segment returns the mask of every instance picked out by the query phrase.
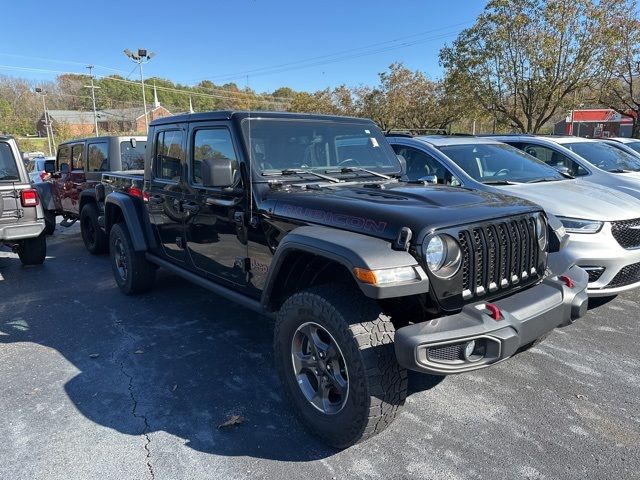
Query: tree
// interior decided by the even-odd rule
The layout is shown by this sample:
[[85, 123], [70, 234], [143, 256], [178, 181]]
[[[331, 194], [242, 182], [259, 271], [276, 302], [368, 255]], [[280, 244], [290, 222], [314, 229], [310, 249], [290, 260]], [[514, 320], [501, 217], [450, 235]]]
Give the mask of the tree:
[[575, 92], [593, 86], [606, 70], [611, 61], [612, 31], [609, 27], [623, 0], [575, 0], [568, 2], [561, 0], [491, 0], [473, 26], [461, 32], [453, 44], [440, 50], [440, 59], [447, 77], [468, 89], [472, 97], [481, 107], [520, 132], [537, 133], [559, 110], [570, 106]]
[[637, 15], [639, 3], [635, 0], [630, 0], [623, 5], [610, 26], [613, 31], [613, 36], [616, 42], [613, 50], [616, 54], [603, 82], [600, 89], [600, 102], [624, 116], [631, 118], [633, 122], [632, 133], [633, 138], [640, 138], [640, 21]]

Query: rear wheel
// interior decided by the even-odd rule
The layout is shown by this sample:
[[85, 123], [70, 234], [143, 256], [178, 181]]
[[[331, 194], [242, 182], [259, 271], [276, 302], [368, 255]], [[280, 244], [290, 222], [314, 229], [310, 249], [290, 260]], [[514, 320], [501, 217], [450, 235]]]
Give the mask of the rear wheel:
[[45, 229], [44, 231], [46, 235], [51, 235], [54, 233], [56, 226], [56, 216], [55, 211], [45, 210], [44, 213], [45, 225]]
[[46, 257], [46, 239], [44, 231], [38, 237], [21, 240], [18, 245], [17, 252], [20, 259], [23, 265], [38, 265], [43, 263]]
[[294, 294], [284, 303], [277, 317], [274, 339], [275, 361], [285, 393], [303, 424], [326, 443], [337, 448], [345, 448], [381, 432], [393, 421], [406, 397], [407, 385], [407, 373], [396, 361], [393, 343], [395, 330], [389, 318], [383, 314], [377, 303], [365, 297], [356, 288], [332, 285], [316, 287]]
[[85, 245], [88, 251], [93, 254], [99, 254], [106, 253], [108, 249], [108, 238], [101, 228], [98, 221], [98, 211], [96, 205], [92, 203], [88, 203], [83, 207], [80, 215], [81, 229], [81, 234]]
[[118, 223], [111, 228], [110, 237], [110, 254], [112, 262], [112, 268], [116, 282], [122, 292], [128, 295], [138, 293], [150, 289], [154, 284], [156, 267], [145, 258], [144, 252], [135, 251], [133, 247], [127, 227], [124, 223]]

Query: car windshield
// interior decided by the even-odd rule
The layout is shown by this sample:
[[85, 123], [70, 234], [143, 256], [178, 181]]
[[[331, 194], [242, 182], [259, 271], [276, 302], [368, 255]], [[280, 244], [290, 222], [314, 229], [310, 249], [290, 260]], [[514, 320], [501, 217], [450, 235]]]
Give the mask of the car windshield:
[[0, 181], [15, 181], [19, 180], [19, 173], [13, 153], [8, 143], [4, 142], [0, 142]]
[[253, 166], [264, 176], [294, 173], [314, 172], [316, 178], [327, 173], [331, 175], [346, 173], [353, 175], [394, 174], [401, 172], [400, 163], [387, 141], [376, 126], [324, 120], [254, 119], [244, 119], [242, 125], [244, 136], [250, 144]]
[[444, 153], [470, 176], [477, 181], [488, 184], [531, 183], [536, 182], [561, 180], [565, 178], [554, 169], [542, 162], [512, 146], [504, 144], [466, 144], [462, 145], [455, 145], [443, 146], [439, 149]]
[[595, 142], [585, 142], [565, 143], [563, 146], [573, 151], [595, 166], [604, 170], [612, 172], [640, 171], [640, 158], [636, 158], [631, 154], [606, 144]]
[[120, 141], [120, 146], [122, 166], [122, 170], [140, 170], [144, 169], [144, 156], [146, 144], [146, 141], [139, 141], [135, 142], [136, 145], [134, 149], [130, 140]]

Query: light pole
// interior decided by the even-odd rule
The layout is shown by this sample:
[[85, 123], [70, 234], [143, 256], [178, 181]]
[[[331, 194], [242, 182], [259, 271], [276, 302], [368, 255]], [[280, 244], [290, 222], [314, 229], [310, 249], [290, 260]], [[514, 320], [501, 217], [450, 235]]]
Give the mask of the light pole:
[[149, 52], [145, 49], [140, 49], [136, 52], [132, 52], [128, 49], [125, 49], [124, 52], [126, 56], [139, 65], [143, 97], [143, 101], [145, 121], [145, 127], [148, 131], [148, 122], [145, 91], [144, 86], [143, 66], [142, 68], [143, 63], [147, 62], [155, 56], [155, 53]]
[[46, 131], [49, 151], [49, 156], [52, 156], [52, 151], [51, 140], [49, 132], [49, 119], [47, 111], [45, 97], [47, 92], [40, 87], [36, 87], [35, 92], [41, 95], [43, 103], [44, 117], [44, 123]]
[[91, 82], [90, 86], [85, 85], [84, 88], [91, 88], [92, 98], [94, 118], [95, 133], [96, 137], [99, 136], [97, 117], [96, 103], [95, 98], [95, 89], [100, 87], [94, 86], [92, 71], [92, 69], [95, 67], [92, 65], [85, 67], [89, 70]]

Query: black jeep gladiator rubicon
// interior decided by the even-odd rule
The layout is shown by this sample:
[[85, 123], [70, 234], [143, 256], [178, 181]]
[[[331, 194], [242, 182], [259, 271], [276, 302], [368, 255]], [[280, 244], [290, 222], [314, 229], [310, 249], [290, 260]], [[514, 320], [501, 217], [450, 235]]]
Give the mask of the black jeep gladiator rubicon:
[[224, 111], [175, 116], [154, 121], [150, 126], [144, 171], [138, 174], [106, 173], [97, 194], [104, 203], [102, 223], [110, 238], [110, 253], [116, 282], [124, 293], [131, 294], [151, 288], [158, 265], [266, 316], [275, 317], [274, 358], [286, 394], [304, 425], [330, 445], [344, 448], [381, 431], [393, 421], [407, 394], [407, 369], [438, 375], [458, 373], [490, 366], [533, 344], [555, 327], [568, 325], [587, 311], [587, 275], [560, 252], [567, 237], [558, 221], [533, 204], [509, 196], [402, 181], [403, 165], [374, 123], [365, 119], [265, 112], [228, 112]]

